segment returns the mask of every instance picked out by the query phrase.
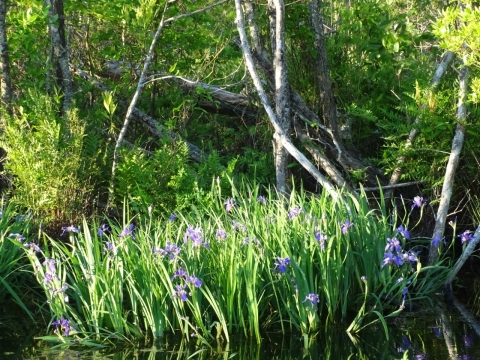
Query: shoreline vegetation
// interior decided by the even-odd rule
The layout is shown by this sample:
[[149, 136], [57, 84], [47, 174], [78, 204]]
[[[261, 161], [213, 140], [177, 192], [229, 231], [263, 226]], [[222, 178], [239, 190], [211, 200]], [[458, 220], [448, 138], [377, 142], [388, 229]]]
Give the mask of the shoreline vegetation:
[[[216, 339], [229, 343], [231, 335], [240, 332], [260, 343], [262, 331], [275, 329], [283, 333], [297, 333], [303, 336], [307, 347], [308, 337], [329, 326], [343, 324], [348, 333], [355, 333], [372, 324], [380, 324], [388, 336], [386, 318], [398, 315], [413, 303], [421, 303], [442, 286], [450, 272], [451, 264], [443, 257], [433, 266], [425, 266], [430, 239], [410, 235], [418, 224], [409, 224], [410, 213], [417, 212], [421, 215], [426, 202], [420, 197], [402, 203], [404, 208], [389, 214], [381, 194], [375, 209], [370, 208], [364, 191], [357, 198], [345, 193], [334, 201], [325, 192], [317, 197], [307, 197], [304, 192], [294, 192], [287, 198], [271, 190], [248, 184], [238, 185], [225, 197], [219, 182], [214, 181], [210, 193], [199, 198], [187, 211], [172, 213], [160, 219], [153, 216], [153, 205], [143, 215], [131, 216], [126, 205], [121, 222], [92, 220], [66, 226], [62, 229], [67, 240], [54, 239], [41, 232], [29, 233], [31, 216], [14, 215], [12, 207], [7, 206], [2, 215], [2, 238], [0, 254], [5, 259], [0, 279], [14, 299], [28, 313], [41, 311], [50, 313], [49, 332], [42, 340], [59, 341], [61, 346], [78, 345], [90, 346], [137, 338], [158, 338], [167, 333], [178, 333], [207, 345]], [[42, 291], [27, 302], [38, 304], [38, 309], [26, 308], [21, 287], [33, 280]]]

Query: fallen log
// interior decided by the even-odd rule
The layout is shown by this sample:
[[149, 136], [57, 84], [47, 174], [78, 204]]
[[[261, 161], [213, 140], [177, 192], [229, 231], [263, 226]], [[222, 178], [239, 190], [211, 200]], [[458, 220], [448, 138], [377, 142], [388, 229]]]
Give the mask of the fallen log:
[[[167, 129], [156, 120], [139, 109], [135, 107], [132, 113], [133, 118], [138, 121], [150, 131], [154, 135], [159, 138], [167, 137], [175, 141], [185, 141], [188, 147], [190, 159], [198, 163], [201, 162], [204, 155], [203, 151], [195, 145], [182, 139], [178, 134]], [[109, 88], [94, 76], [83, 70], [77, 68], [73, 68], [72, 73], [87, 81], [100, 91], [110, 91]], [[122, 99], [118, 99], [117, 104], [120, 108], [125, 109], [129, 106], [126, 101]]]

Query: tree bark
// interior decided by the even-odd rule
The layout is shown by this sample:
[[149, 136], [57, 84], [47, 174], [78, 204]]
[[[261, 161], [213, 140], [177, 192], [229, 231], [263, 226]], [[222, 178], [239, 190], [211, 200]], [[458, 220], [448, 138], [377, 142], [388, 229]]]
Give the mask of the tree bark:
[[261, 102], [275, 131], [274, 137], [279, 139], [282, 144], [293, 157], [315, 178], [334, 199], [339, 199], [340, 197], [338, 192], [335, 188], [314, 166], [292, 143], [283, 131], [269, 102], [255, 67], [253, 59], [247, 39], [244, 22], [241, 0], [235, 0], [237, 29], [239, 34], [241, 48], [245, 59], [246, 65], [251, 77]]
[[319, 88], [319, 100], [322, 111], [323, 120], [325, 125], [332, 131], [332, 135], [335, 139], [339, 138], [338, 134], [337, 111], [332, 86], [328, 63], [326, 46], [324, 32], [324, 27], [325, 21], [321, 13], [319, 6], [319, 0], [312, 0], [309, 4], [310, 16], [314, 37], [314, 45], [317, 53], [315, 61], [316, 65], [317, 81]]
[[444, 233], [446, 220], [453, 188], [455, 172], [458, 165], [466, 131], [465, 126], [466, 118], [467, 114], [465, 100], [468, 89], [468, 85], [467, 81], [468, 75], [468, 69], [466, 65], [463, 65], [459, 73], [459, 96], [457, 112], [457, 123], [454, 138], [453, 138], [451, 151], [447, 165], [442, 190], [439, 207], [438, 208], [432, 240], [430, 248], [428, 264], [433, 266], [438, 258], [439, 250], [442, 245], [442, 238]]
[[[287, 74], [287, 70], [285, 42], [285, 29], [284, 25], [285, 7], [283, 0], [271, 0], [275, 13], [275, 32], [271, 42], [276, 46], [272, 50], [274, 55], [273, 62], [275, 73], [275, 107], [276, 117], [283, 134], [288, 134], [290, 130], [290, 103], [289, 88]], [[280, 139], [277, 135], [274, 139], [274, 157], [276, 173], [276, 184], [279, 192], [285, 194], [289, 192], [287, 184], [288, 170], [288, 153], [282, 144]]]
[[65, 17], [64, 13], [63, 0], [45, 0], [45, 4], [48, 8], [49, 14], [49, 30], [53, 52], [57, 83], [61, 89], [63, 94], [61, 113], [64, 117], [70, 109], [73, 96], [73, 92], [71, 76], [69, 65], [69, 55], [65, 35]]
[[[12, 116], [11, 102], [12, 100], [12, 90], [10, 73], [10, 69], [8, 45], [7, 39], [6, 18], [6, 0], [0, 0], [0, 73], [0, 86], [2, 107], [3, 107], [8, 115]], [[2, 112], [1, 116], [0, 132], [4, 130], [5, 124], [5, 119]]]

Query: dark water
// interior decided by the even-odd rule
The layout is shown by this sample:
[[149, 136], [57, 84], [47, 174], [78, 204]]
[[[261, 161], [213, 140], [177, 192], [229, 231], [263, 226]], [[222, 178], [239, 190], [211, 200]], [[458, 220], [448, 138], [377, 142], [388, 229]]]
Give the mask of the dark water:
[[[52, 344], [33, 339], [36, 334], [44, 335], [46, 330], [33, 328], [28, 320], [14, 315], [4, 308], [0, 321], [0, 359], [139, 359], [151, 360], [158, 359], [223, 359], [259, 360], [282, 359], [480, 359], [480, 336], [476, 329], [476, 298], [472, 304], [467, 304], [463, 313], [455, 306], [448, 310], [443, 304], [414, 313], [406, 313], [388, 321], [388, 339], [382, 326], [374, 325], [364, 330], [357, 336], [349, 336], [345, 331], [346, 326], [339, 325], [308, 339], [306, 344], [301, 336], [296, 335], [284, 336], [274, 333], [265, 333], [261, 344], [246, 340], [241, 336], [233, 336], [230, 344], [214, 343], [209, 347], [196, 344], [195, 338], [189, 342], [173, 336], [168, 336], [151, 344], [137, 344], [129, 347], [98, 350], [86, 349], [52, 350]], [[473, 316], [467, 320], [466, 316]]]

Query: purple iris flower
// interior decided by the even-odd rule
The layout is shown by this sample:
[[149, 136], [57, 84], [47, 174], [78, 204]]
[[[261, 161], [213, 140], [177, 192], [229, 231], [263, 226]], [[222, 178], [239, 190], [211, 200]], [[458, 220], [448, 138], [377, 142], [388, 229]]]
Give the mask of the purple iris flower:
[[470, 230], [466, 230], [465, 232], [457, 236], [461, 239], [461, 242], [462, 244], [467, 243], [474, 239], [474, 235]]
[[194, 228], [192, 227], [188, 227], [186, 231], [183, 239], [185, 244], [189, 238], [193, 244], [194, 247], [198, 248], [202, 246], [203, 245], [208, 249], [210, 248], [209, 244], [204, 242], [203, 240], [202, 229], [198, 226]]
[[17, 240], [19, 242], [21, 242], [26, 239], [25, 237], [18, 233], [12, 233], [7, 237]]
[[258, 203], [264, 205], [268, 204], [267, 203], [267, 201], [265, 197], [261, 195], [259, 197], [258, 195], [257, 202]]
[[48, 271], [55, 274], [56, 273], [56, 269], [55, 266], [56, 262], [55, 259], [52, 259], [46, 258], [42, 264], [42, 265], [46, 267]]
[[416, 207], [420, 208], [427, 203], [427, 201], [423, 199], [425, 198], [419, 196], [415, 196], [413, 200], [413, 203], [411, 209], [414, 209]]
[[307, 295], [303, 302], [309, 301], [312, 307], [313, 307], [318, 303], [320, 302], [319, 295], [317, 294], [312, 293], [308, 295]]
[[245, 225], [242, 224], [234, 220], [232, 220], [232, 226], [234, 230], [238, 230], [242, 232], [242, 233], [246, 233], [247, 229], [246, 229]]
[[24, 246], [31, 249], [35, 252], [39, 252], [41, 251], [37, 244], [33, 243], [27, 243], [25, 244], [24, 245]]
[[169, 221], [173, 222], [176, 218], [177, 217], [175, 213], [172, 213], [169, 217]]
[[173, 297], [181, 299], [182, 301], [186, 301], [188, 297], [188, 293], [185, 290], [185, 289], [187, 285], [185, 284], [177, 284], [179, 285], [175, 285], [176, 290], [174, 293]]
[[235, 200], [232, 198], [228, 198], [224, 203], [226, 211], [229, 212], [236, 206]]
[[384, 259], [381, 266], [383, 268], [384, 266], [389, 265], [395, 264], [395, 265], [399, 266], [403, 265], [404, 262], [401, 256], [397, 255], [393, 255], [392, 252], [386, 252], [384, 255]]
[[387, 244], [385, 248], [385, 251], [389, 251], [391, 252], [395, 250], [399, 254], [402, 250], [401, 244], [399, 240], [395, 237], [393, 238], [387, 238]]
[[175, 272], [174, 273], [174, 277], [173, 275], [172, 280], [176, 278], [176, 277], [183, 278], [187, 276], [188, 276], [187, 272], [181, 268], [179, 269]]
[[71, 325], [69, 321], [62, 316], [59, 320], [52, 322], [52, 325], [57, 327], [57, 330], [60, 325], [60, 327], [64, 332], [66, 337], [69, 337], [70, 331], [75, 330], [76, 332], [76, 329]]
[[97, 229], [97, 233], [98, 237], [102, 237], [103, 236], [108, 232], [110, 231], [110, 229], [108, 225], [104, 223], [104, 224], [101, 225], [100, 228]]
[[355, 225], [353, 224], [355, 223], [350, 222], [350, 220], [346, 219], [344, 223], [341, 224], [341, 226], [342, 234], [346, 234], [347, 233], [349, 228]]
[[463, 336], [465, 347], [470, 347], [472, 346], [474, 342], [474, 338], [475, 338], [473, 334], [472, 333], [468, 334], [467, 334]]
[[174, 260], [179, 254], [181, 250], [182, 249], [175, 244], [171, 244], [168, 240], [164, 249], [162, 249], [162, 248], [154, 250], [154, 255], [160, 254], [163, 256], [169, 256], [170, 260]]
[[224, 229], [217, 229], [216, 232], [216, 236], [217, 240], [221, 241], [222, 240], [226, 239], [227, 235]]
[[290, 263], [290, 258], [286, 257], [287, 258], [283, 258], [277, 257], [277, 258], [275, 261], [275, 266], [274, 270], [277, 270], [282, 274], [286, 273], [287, 267]]
[[65, 232], [72, 233], [79, 233], [80, 231], [80, 229], [71, 225], [72, 226], [63, 227], [61, 228], [62, 232], [61, 235], [62, 237]]
[[304, 210], [302, 208], [298, 207], [294, 207], [289, 210], [289, 216], [288, 214], [289, 219], [292, 219], [298, 217]]
[[133, 240], [134, 239], [135, 239], [133, 232], [135, 229], [135, 227], [133, 223], [131, 223], [123, 229], [119, 236], [120, 239], [124, 237], [126, 237], [131, 236]]
[[106, 242], [104, 246], [104, 254], [108, 252], [110, 257], [113, 258], [118, 253], [118, 249], [113, 242]]
[[410, 235], [408, 230], [407, 229], [407, 228], [402, 225], [401, 225], [397, 228], [397, 232], [401, 234], [406, 240], [410, 239]]
[[316, 240], [319, 242], [320, 248], [323, 251], [325, 247], [325, 241], [327, 240], [327, 236], [321, 231], [320, 231], [317, 229], [315, 229], [315, 233], [314, 235]]
[[186, 276], [186, 280], [189, 284], [190, 283], [196, 287], [201, 287], [202, 283], [202, 281], [197, 278], [197, 277], [193, 275], [194, 276]]

